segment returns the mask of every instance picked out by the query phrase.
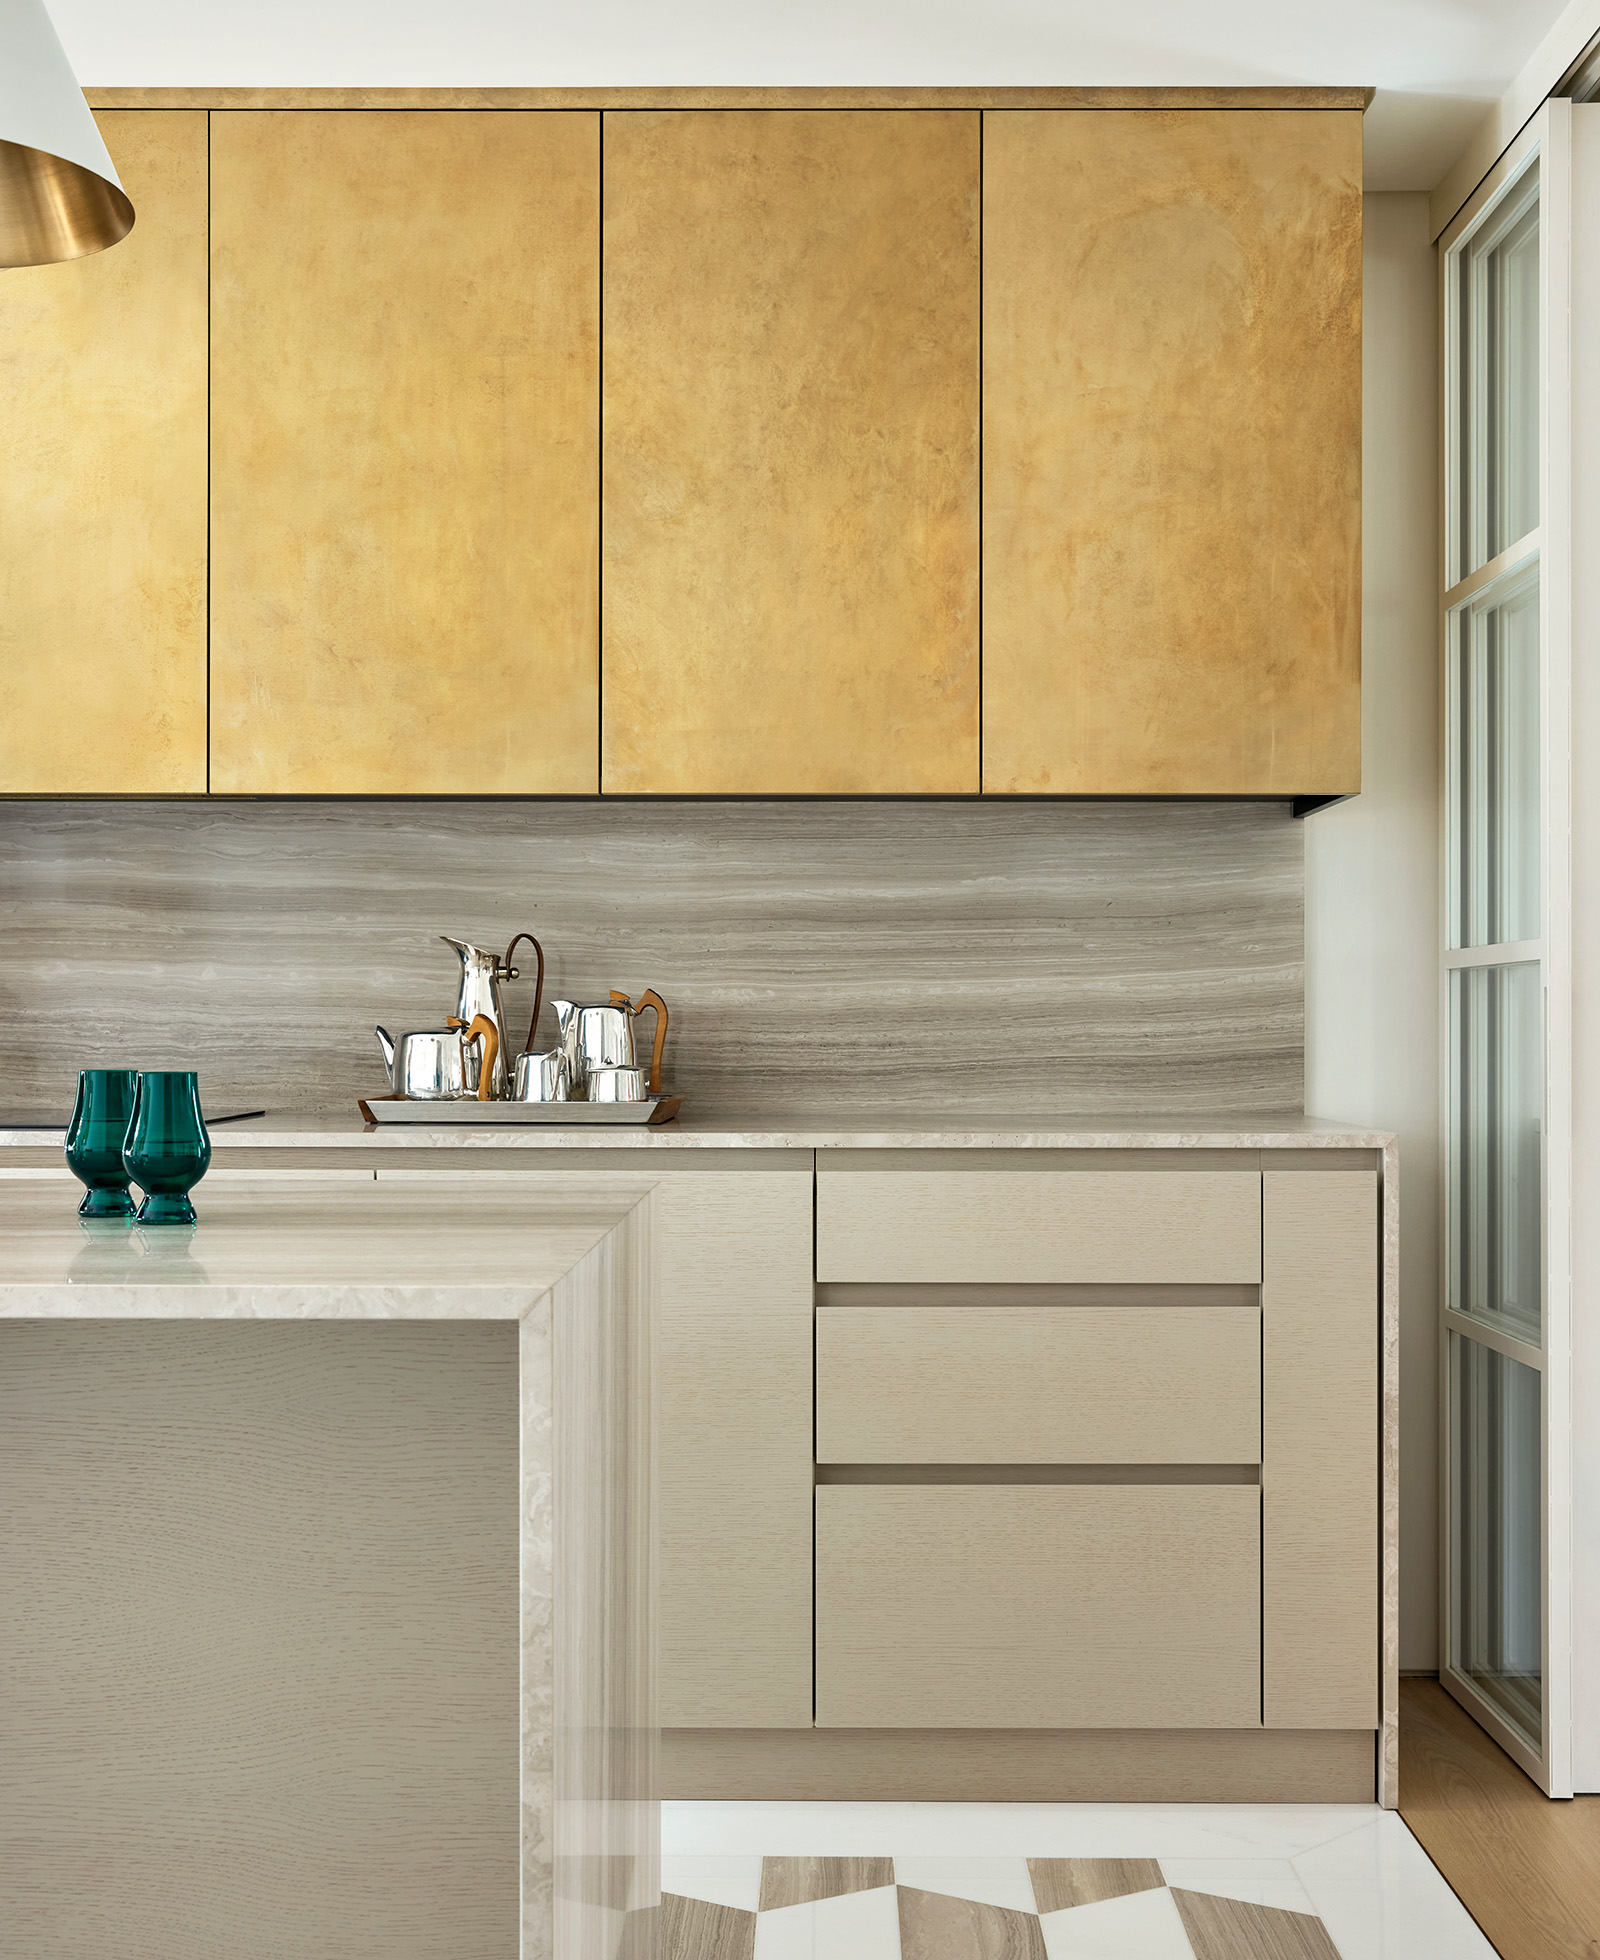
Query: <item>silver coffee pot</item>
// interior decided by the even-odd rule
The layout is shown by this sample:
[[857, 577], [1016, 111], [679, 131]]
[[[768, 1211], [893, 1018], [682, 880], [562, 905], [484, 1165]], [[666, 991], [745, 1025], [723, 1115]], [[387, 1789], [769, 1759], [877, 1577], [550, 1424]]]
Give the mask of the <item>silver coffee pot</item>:
[[634, 1021], [647, 1008], [654, 1008], [656, 1017], [653, 1047], [645, 1093], [660, 1094], [660, 1069], [668, 1022], [667, 1004], [649, 988], [634, 1002], [624, 993], [613, 990], [607, 1002], [586, 1004], [560, 1000], [551, 1002], [557, 1016], [559, 1045], [567, 1060], [569, 1094], [586, 1097], [589, 1075], [602, 1070], [635, 1069], [637, 1065]]

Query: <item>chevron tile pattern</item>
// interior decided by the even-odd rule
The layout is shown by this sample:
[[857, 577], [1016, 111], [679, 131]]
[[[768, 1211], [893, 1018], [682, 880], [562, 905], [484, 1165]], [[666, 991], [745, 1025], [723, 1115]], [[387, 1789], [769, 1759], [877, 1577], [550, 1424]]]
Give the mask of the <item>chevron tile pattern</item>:
[[[1396, 1960], [1493, 1960], [1493, 1951], [1397, 1816], [1364, 1806], [1322, 1807], [767, 1804], [664, 1804], [662, 1960]], [[761, 1835], [806, 1847], [788, 1855], [762, 1855]], [[1083, 1855], [1042, 1855], [1079, 1847]]]
[[[1228, 1880], [1215, 1872], [1205, 1892], [1170, 1887], [1157, 1859], [945, 1859], [781, 1856], [743, 1859], [671, 1859], [663, 1882], [699, 1890], [663, 1891], [662, 1960], [912, 1960], [1342, 1960], [1285, 1862], [1281, 1875], [1255, 1869], [1241, 1876], [1238, 1899], [1214, 1889]], [[1280, 1903], [1262, 1904], [1261, 1894], [1275, 1890]]]

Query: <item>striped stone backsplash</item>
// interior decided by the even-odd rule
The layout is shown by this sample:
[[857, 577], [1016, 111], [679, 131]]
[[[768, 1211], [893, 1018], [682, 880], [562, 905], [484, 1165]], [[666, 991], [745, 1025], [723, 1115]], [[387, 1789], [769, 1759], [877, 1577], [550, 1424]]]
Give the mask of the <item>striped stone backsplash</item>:
[[[385, 1085], [373, 1029], [437, 1026], [454, 1006], [457, 963], [440, 932], [503, 948], [518, 928], [537, 932], [548, 953], [547, 998], [657, 988], [671, 1006], [667, 1076], [700, 1113], [1196, 1114], [1297, 1111], [1303, 1096], [1303, 832], [1282, 803], [1014, 802], [449, 801], [92, 801], [0, 803], [0, 1103], [68, 1107], [80, 1065], [197, 1066], [208, 1104], [337, 1111]], [[509, 988], [509, 1019], [520, 1042], [532, 999], [531, 977]]]

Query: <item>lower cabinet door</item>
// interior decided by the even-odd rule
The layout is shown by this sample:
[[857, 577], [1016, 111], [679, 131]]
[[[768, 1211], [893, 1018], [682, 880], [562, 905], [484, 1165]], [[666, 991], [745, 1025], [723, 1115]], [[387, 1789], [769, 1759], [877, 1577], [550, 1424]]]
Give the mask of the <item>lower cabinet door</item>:
[[816, 1492], [816, 1722], [819, 1727], [928, 1728], [1253, 1728], [1261, 1726], [1261, 1494], [1257, 1485], [1070, 1485], [822, 1485]]

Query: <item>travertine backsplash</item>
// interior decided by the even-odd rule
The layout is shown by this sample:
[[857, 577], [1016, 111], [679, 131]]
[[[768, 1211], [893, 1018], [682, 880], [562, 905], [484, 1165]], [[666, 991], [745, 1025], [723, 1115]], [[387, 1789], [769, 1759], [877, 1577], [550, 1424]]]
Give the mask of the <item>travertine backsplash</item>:
[[[207, 1106], [342, 1110], [385, 1084], [373, 1027], [438, 1026], [454, 1005], [457, 962], [439, 932], [502, 948], [519, 927], [537, 932], [548, 954], [547, 998], [656, 987], [672, 1008], [666, 1074], [701, 1113], [941, 1111], [970, 1114], [1280, 1112], [1301, 1107], [1303, 1075], [1303, 832], [1282, 803], [808, 802], [146, 802], [0, 803], [0, 1103], [67, 1108], [80, 1065], [197, 1066]], [[531, 977], [508, 988], [508, 1018], [520, 1042], [532, 1000]]]

